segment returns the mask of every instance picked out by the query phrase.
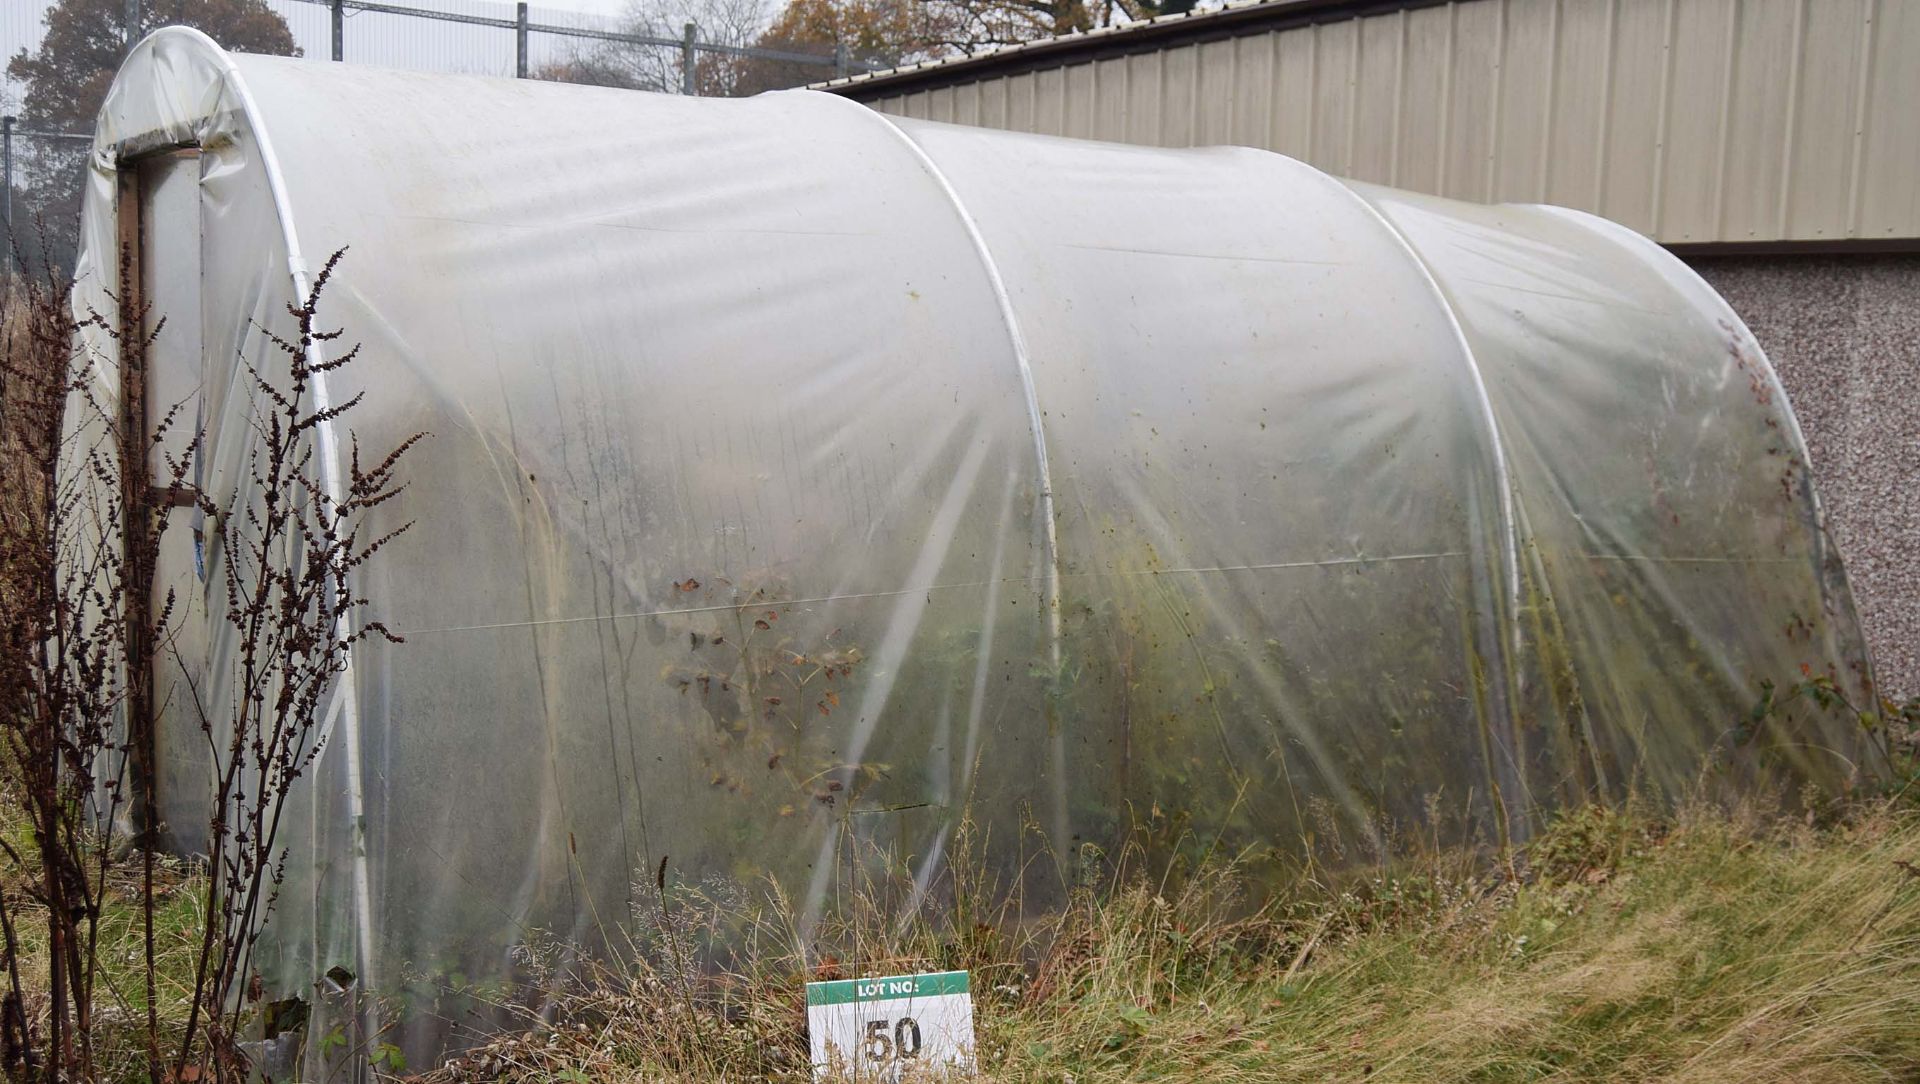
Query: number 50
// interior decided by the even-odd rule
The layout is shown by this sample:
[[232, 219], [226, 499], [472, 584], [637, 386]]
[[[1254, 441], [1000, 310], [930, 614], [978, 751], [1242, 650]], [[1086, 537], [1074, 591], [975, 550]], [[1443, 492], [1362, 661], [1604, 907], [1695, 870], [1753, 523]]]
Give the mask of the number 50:
[[[883, 1019], [870, 1021], [866, 1024], [863, 1051], [868, 1060], [887, 1062], [899, 1058], [915, 1058], [920, 1051], [922, 1042], [920, 1027], [913, 1017], [902, 1017], [896, 1023]], [[892, 1022], [891, 1035], [887, 1033]]]

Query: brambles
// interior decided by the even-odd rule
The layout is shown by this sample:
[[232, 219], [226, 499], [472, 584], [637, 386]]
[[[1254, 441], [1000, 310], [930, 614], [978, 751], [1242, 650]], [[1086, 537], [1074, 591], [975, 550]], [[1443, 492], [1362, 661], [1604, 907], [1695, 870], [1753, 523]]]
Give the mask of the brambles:
[[833, 808], [856, 797], [865, 786], [885, 774], [885, 764], [845, 764], [828, 754], [816, 736], [838, 709], [865, 654], [838, 627], [821, 632], [808, 614], [797, 614], [786, 584], [767, 574], [737, 581], [713, 574], [674, 581], [674, 593], [693, 602], [686, 616], [674, 620], [688, 647], [685, 659], [662, 667], [661, 680], [698, 705], [711, 726], [699, 748], [710, 786], [747, 797], [766, 790], [778, 799], [777, 816], [792, 817], [805, 802]]
[[1802, 680], [1781, 688], [1769, 679], [1760, 681], [1760, 694], [1745, 718], [1738, 720], [1732, 732], [1735, 745], [1749, 744], [1763, 727], [1788, 715], [1796, 706], [1806, 705], [1858, 728], [1866, 740], [1860, 743], [1877, 755], [1878, 763], [1858, 781], [1862, 787], [1898, 797], [1920, 795], [1915, 786], [1920, 783], [1920, 696], [1901, 702], [1883, 697], [1872, 707], [1856, 703], [1857, 692], [1849, 693], [1850, 683], [1842, 679], [1837, 668], [1829, 666], [1826, 672], [1816, 672], [1810, 665], [1801, 665]]

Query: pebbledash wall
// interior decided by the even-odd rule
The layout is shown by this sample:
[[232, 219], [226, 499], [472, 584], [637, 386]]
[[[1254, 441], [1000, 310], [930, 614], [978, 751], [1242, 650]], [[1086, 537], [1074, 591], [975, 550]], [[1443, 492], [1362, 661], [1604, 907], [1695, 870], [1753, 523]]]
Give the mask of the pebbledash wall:
[[[967, 124], [1163, 146], [1246, 145], [1277, 150], [1338, 175], [1470, 200], [1555, 203], [1600, 213], [1662, 242], [1706, 277], [1747, 321], [1777, 367], [1805, 430], [1832, 531], [1845, 556], [1885, 693], [1920, 696], [1920, 377], [1920, 100], [1920, 0], [1263, 0], [823, 84], [883, 112]], [[1097, 195], [1124, 210], [1123, 192]]]
[[1884, 693], [1920, 696], [1920, 317], [1920, 255], [1775, 255], [1694, 257], [1688, 261], [1741, 314], [1774, 362], [1807, 438], [1819, 490], [1833, 534], [1845, 558], [1851, 584], [1873, 651]]

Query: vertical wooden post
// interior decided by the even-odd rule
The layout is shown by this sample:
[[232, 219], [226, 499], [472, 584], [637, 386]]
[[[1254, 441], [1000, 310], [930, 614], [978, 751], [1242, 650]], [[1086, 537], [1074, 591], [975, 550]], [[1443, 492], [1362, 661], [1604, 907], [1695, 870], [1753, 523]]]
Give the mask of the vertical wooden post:
[[156, 526], [152, 517], [145, 341], [147, 337], [143, 267], [145, 261], [142, 188], [138, 166], [126, 165], [118, 173], [117, 220], [120, 261], [118, 318], [120, 387], [118, 449], [122, 514], [123, 603], [126, 621], [127, 721], [135, 825], [145, 845], [156, 824], [154, 796], [156, 737], [153, 672], [151, 534]]
[[0, 199], [4, 199], [4, 216], [7, 250], [4, 261], [0, 261], [0, 266], [10, 270], [17, 270], [13, 221], [12, 193], [13, 183], [13, 136], [16, 119], [12, 114], [0, 118], [0, 158], [4, 163], [0, 170], [4, 175], [0, 190]]

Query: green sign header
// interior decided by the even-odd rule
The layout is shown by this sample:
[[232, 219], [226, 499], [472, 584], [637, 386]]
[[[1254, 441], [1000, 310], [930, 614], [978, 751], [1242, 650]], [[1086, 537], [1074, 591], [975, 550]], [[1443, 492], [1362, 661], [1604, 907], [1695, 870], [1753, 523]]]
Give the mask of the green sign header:
[[969, 975], [965, 970], [938, 973], [870, 978], [810, 983], [806, 984], [806, 1001], [809, 1006], [842, 1004], [912, 998], [925, 998], [970, 992]]

